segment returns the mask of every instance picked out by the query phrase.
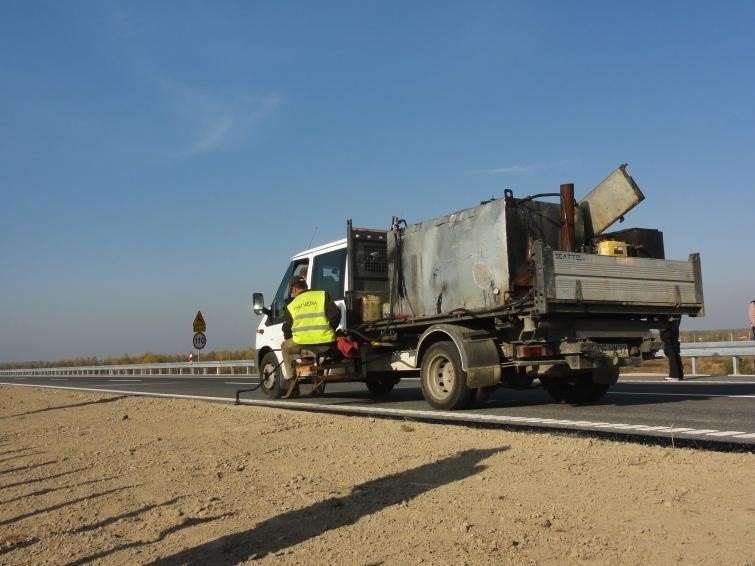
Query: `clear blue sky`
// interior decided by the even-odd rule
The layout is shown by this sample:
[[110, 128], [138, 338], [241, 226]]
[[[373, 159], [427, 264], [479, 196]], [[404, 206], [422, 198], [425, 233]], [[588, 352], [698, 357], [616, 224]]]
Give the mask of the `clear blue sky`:
[[517, 196], [555, 190], [560, 183], [573, 182], [579, 198], [624, 161], [648, 198], [627, 216], [624, 227], [652, 227], [664, 231], [668, 258], [685, 259], [693, 251], [702, 253], [707, 317], [683, 323], [683, 329], [746, 327], [746, 304], [755, 297], [755, 191], [752, 186], [755, 151], [755, 2], [678, 1], [308, 2], [88, 1], [46, 2], [4, 1], [0, 21], [0, 361], [190, 351], [194, 313], [201, 308], [207, 322], [208, 349], [249, 347], [257, 320], [250, 312], [251, 291], [272, 295], [290, 255], [308, 246], [343, 237], [348, 217], [360, 226], [387, 227], [393, 214], [414, 222], [470, 206], [512, 187]]

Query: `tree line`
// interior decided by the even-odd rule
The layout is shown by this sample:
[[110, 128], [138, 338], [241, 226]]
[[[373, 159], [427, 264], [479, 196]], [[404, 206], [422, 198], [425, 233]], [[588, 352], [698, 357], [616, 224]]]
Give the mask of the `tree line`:
[[[101, 359], [95, 356], [91, 357], [81, 357], [51, 361], [29, 361], [0, 363], [0, 369], [52, 368], [57, 367], [71, 367], [117, 365], [144, 364], [188, 362], [188, 354], [184, 353], [178, 354], [165, 354], [150, 352], [146, 352], [135, 356], [128, 354], [118, 357], [109, 357]], [[218, 350], [200, 353], [200, 361], [252, 360], [256, 357], [254, 348], [239, 350]], [[196, 354], [193, 359], [196, 361]]]
[[[102, 359], [95, 357], [82, 357], [52, 361], [31, 361], [0, 363], [0, 369], [12, 369], [91, 366], [112, 365], [144, 364], [182, 362], [188, 361], [188, 354], [161, 354], [150, 352], [146, 352], [135, 356], [127, 354], [119, 357], [110, 357]], [[750, 338], [750, 330], [746, 328], [738, 329], [683, 331], [679, 335], [682, 342], [745, 340]], [[200, 361], [248, 360], [255, 359], [255, 349], [249, 348], [241, 350], [216, 350], [200, 354]]]

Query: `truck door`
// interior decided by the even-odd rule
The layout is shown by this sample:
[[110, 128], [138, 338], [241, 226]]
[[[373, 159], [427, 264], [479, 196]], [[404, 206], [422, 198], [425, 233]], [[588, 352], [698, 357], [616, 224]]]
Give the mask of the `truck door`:
[[267, 346], [275, 350], [280, 350], [280, 346], [283, 340], [282, 324], [285, 319], [285, 307], [291, 301], [289, 284], [292, 276], [297, 275], [307, 278], [310, 262], [308, 258], [295, 260], [290, 264], [283, 277], [270, 307], [271, 313], [263, 319], [259, 327], [255, 346], [259, 350]]

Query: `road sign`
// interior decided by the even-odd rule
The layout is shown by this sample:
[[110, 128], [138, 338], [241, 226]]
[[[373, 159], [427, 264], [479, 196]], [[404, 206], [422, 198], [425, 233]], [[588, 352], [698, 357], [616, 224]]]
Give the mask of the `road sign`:
[[201, 311], [198, 311], [195, 318], [193, 322], [193, 332], [206, 332], [206, 324]]
[[198, 351], [204, 348], [207, 342], [205, 333], [200, 332], [194, 334], [193, 341], [193, 345]]

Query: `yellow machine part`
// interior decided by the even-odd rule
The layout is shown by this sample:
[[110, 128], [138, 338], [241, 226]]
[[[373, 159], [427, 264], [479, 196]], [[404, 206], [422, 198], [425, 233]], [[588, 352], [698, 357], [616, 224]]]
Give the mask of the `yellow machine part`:
[[597, 250], [598, 255], [620, 256], [627, 257], [628, 255], [628, 246], [626, 242], [614, 240], [605, 240], [598, 243]]

